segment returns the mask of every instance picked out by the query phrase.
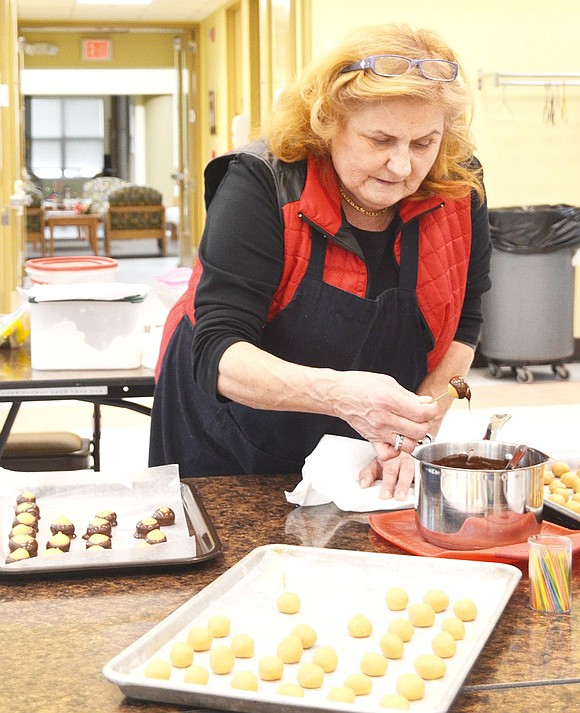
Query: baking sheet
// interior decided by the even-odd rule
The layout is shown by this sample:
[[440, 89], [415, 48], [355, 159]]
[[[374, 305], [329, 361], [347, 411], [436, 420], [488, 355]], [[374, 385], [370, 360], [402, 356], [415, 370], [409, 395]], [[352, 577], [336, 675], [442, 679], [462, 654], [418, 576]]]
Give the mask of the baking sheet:
[[[446, 660], [447, 672], [442, 679], [426, 682], [425, 698], [411, 703], [414, 713], [444, 713], [449, 707], [498, 620], [521, 576], [521, 572], [511, 565], [279, 545], [270, 545], [256, 549], [107, 664], [102, 673], [129, 697], [248, 713], [268, 713], [274, 706], [289, 713], [296, 711], [356, 711], [367, 713], [379, 711], [379, 702], [383, 695], [395, 692], [395, 681], [402, 672], [413, 672], [413, 660], [418, 654], [431, 653], [431, 638], [440, 630], [442, 619], [453, 615], [451, 609], [455, 601], [464, 597], [472, 598], [478, 609], [476, 621], [466, 623], [466, 637], [458, 642], [455, 656]], [[255, 652], [252, 659], [236, 660], [234, 671], [252, 670], [257, 675], [260, 656], [275, 654], [278, 642], [298, 623], [314, 626], [318, 636], [316, 646], [334, 646], [340, 659], [336, 672], [326, 675], [322, 689], [305, 691], [305, 698], [284, 697], [275, 692], [280, 682], [259, 682], [259, 692], [231, 690], [231, 674], [221, 676], [211, 673], [207, 686], [184, 683], [184, 670], [173, 668], [170, 680], [164, 681], [144, 677], [145, 666], [153, 659], [169, 660], [172, 644], [185, 640], [191, 626], [205, 625], [211, 615], [227, 615], [231, 621], [230, 637], [214, 640], [215, 645], [228, 644], [235, 633], [247, 633], [255, 639]], [[348, 675], [359, 671], [361, 653], [380, 650], [378, 642], [392, 620], [406, 614], [387, 610], [384, 594], [392, 585], [407, 589], [410, 603], [421, 601], [426, 592], [435, 588], [443, 589], [450, 597], [449, 609], [437, 615], [434, 627], [416, 630], [401, 660], [389, 662], [386, 676], [373, 679], [372, 694], [358, 697], [354, 704], [328, 702], [327, 697], [330, 687], [341, 686]], [[346, 625], [350, 617], [364, 612], [373, 622], [373, 635], [365, 639], [353, 639], [347, 634]], [[301, 597], [301, 610], [295, 615], [280, 614], [275, 599], [285, 590], [294, 591]], [[295, 682], [299, 664], [285, 664], [283, 682]], [[207, 652], [194, 654], [194, 663], [209, 667]], [[312, 661], [312, 649], [304, 652], [301, 663]]]
[[[0, 469], [0, 574], [18, 576], [43, 573], [131, 567], [142, 567], [195, 562], [214, 556], [221, 551], [221, 543], [197, 494], [180, 481], [178, 466], [171, 465], [128, 472], [92, 472], [82, 471], [27, 473]], [[24, 489], [35, 493], [41, 516], [38, 533], [39, 555], [26, 560], [7, 564], [9, 533], [13, 523], [16, 498]], [[103, 508], [117, 512], [118, 525], [112, 529], [112, 550], [87, 550], [83, 535], [90, 520]], [[175, 525], [161, 527], [167, 538], [167, 542], [143, 547], [143, 540], [133, 537], [137, 521], [152, 515], [159, 506], [167, 506], [175, 511]], [[61, 514], [74, 523], [76, 532], [69, 552], [51, 556], [41, 555], [51, 534], [50, 525]]]
[[[570, 529], [576, 530], [580, 530], [580, 514], [574, 512], [570, 509], [548, 500], [548, 497], [551, 493], [549, 486], [544, 486], [544, 504], [543, 513], [544, 519]], [[573, 473], [578, 470], [580, 462], [580, 454], [576, 452], [574, 453], [564, 453], [560, 457], [551, 459], [547, 466], [551, 466], [555, 461], [562, 461], [567, 462]], [[568, 489], [569, 494], [573, 495], [573, 489]]]

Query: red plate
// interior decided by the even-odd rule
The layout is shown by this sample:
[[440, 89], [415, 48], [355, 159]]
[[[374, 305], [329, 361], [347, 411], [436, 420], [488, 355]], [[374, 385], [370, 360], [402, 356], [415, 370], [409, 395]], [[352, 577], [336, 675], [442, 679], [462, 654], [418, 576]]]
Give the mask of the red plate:
[[[526, 542], [487, 549], [469, 550], [448, 550], [433, 544], [424, 539], [417, 529], [414, 509], [401, 510], [370, 514], [369, 521], [371, 528], [380, 536], [389, 542], [412, 554], [423, 556], [457, 559], [464, 559], [513, 564], [528, 562], [528, 546]], [[540, 534], [545, 535], [568, 535], [572, 541], [572, 549], [574, 554], [580, 551], [580, 531], [568, 529], [549, 522], [543, 522]]]

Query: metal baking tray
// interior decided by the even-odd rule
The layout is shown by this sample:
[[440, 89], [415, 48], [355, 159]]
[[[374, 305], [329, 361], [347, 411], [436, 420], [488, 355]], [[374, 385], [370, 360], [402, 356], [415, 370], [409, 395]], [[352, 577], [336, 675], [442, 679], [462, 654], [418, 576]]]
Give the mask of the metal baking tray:
[[[569, 529], [576, 530], [580, 530], [580, 514], [574, 512], [556, 503], [552, 502], [547, 499], [550, 494], [549, 488], [545, 485], [544, 492], [544, 496], [543, 519]], [[574, 472], [579, 468], [580, 455], [576, 452], [572, 454], [563, 454], [561, 457], [552, 459], [549, 465], [558, 459], [567, 462]], [[568, 492], [572, 493], [572, 489]]]
[[[94, 474], [83, 471], [38, 474], [20, 473], [3, 470], [3, 482], [0, 488], [0, 576], [20, 578], [58, 573], [140, 568], [192, 564], [213, 558], [221, 552], [222, 545], [212, 522], [195, 488], [180, 481], [176, 466], [165, 466], [146, 470], [117, 480], [115, 474]], [[14, 501], [17, 493], [24, 489], [35, 492], [42, 513], [38, 536], [39, 552], [43, 549], [50, 534], [49, 525], [54, 514], [63, 513], [73, 520], [69, 513], [75, 513], [76, 536], [69, 552], [48, 557], [40, 555], [20, 562], [5, 564], [8, 551], [8, 535], [12, 522]], [[112, 550], [84, 551], [83, 528], [93, 514], [104, 507], [118, 511], [119, 530], [123, 535], [114, 534]], [[169, 542], [140, 548], [140, 541], [131, 537], [136, 521], [152, 513], [152, 504], [172, 506], [176, 514], [175, 526], [163, 528]]]
[[[412, 703], [414, 713], [444, 713], [448, 709], [502, 613], [521, 577], [521, 571], [512, 565], [280, 545], [269, 545], [256, 549], [105, 665], [103, 675], [131, 698], [246, 713], [268, 713], [275, 708], [287, 712], [344, 711], [377, 712], [382, 695], [395, 692], [395, 681], [402, 672], [413, 672], [413, 660], [419, 653], [431, 653], [431, 639], [440, 628], [442, 619], [452, 615], [453, 603], [463, 597], [472, 598], [478, 608], [477, 619], [466, 624], [466, 637], [458, 642], [455, 656], [447, 660], [447, 672], [440, 680], [427, 681], [425, 697]], [[314, 626], [318, 636], [315, 646], [334, 646], [340, 659], [335, 672], [326, 675], [321, 689], [305, 691], [304, 698], [285, 697], [277, 693], [278, 682], [260, 682], [257, 693], [231, 689], [231, 675], [211, 674], [207, 685], [185, 684], [183, 669], [172, 668], [170, 680], [147, 679], [143, 674], [149, 661], [160, 658], [169, 661], [173, 643], [185, 641], [191, 626], [205, 625], [212, 614], [229, 616], [231, 623], [230, 636], [244, 632], [254, 638], [255, 649], [253, 658], [235, 661], [234, 672], [248, 670], [258, 673], [258, 662], [262, 655], [275, 654], [278, 642], [299, 622]], [[416, 630], [401, 660], [389, 661], [386, 676], [374, 679], [371, 694], [357, 697], [355, 704], [328, 702], [329, 687], [342, 686], [347, 675], [360, 671], [360, 656], [367, 651], [380, 651], [379, 639], [386, 632], [389, 621], [407, 613], [388, 611], [385, 602], [386, 590], [392, 586], [402, 586], [408, 591], [410, 603], [420, 601], [428, 590], [438, 588], [447, 592], [451, 601], [447, 611], [437, 614], [434, 627]], [[373, 622], [373, 635], [365, 639], [354, 639], [348, 635], [346, 625], [349, 617], [362, 612]], [[275, 601], [283, 590], [297, 592], [301, 601], [300, 611], [295, 615], [280, 614]], [[313, 649], [305, 651], [300, 664], [285, 664], [283, 682], [296, 682], [298, 665], [311, 660]], [[194, 661], [210, 670], [208, 652], [195, 652]], [[214, 645], [228, 644], [229, 638], [214, 639]]]

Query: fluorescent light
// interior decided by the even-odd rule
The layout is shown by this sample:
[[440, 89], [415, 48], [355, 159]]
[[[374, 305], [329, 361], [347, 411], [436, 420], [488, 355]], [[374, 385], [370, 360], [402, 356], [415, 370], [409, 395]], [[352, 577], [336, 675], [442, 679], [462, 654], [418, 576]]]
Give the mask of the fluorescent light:
[[146, 5], [151, 4], [152, 0], [76, 0], [77, 4], [98, 5]]

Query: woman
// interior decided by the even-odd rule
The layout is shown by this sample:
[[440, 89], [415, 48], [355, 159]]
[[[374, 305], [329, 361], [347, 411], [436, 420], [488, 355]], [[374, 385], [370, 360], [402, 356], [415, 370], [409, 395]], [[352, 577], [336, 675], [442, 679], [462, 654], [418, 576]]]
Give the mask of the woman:
[[436, 434], [451, 399], [435, 400], [455, 374], [465, 375], [471, 364], [481, 325], [480, 295], [489, 288], [489, 238], [484, 193], [468, 132], [469, 95], [453, 52], [433, 33], [396, 25], [361, 29], [306, 71], [302, 79], [283, 94], [264, 139], [240, 151], [211, 161], [206, 170], [207, 221], [190, 287], [172, 311], [165, 328], [152, 416], [150, 464], [179, 463], [182, 475], [300, 472], [305, 458], [325, 433], [364, 438], [373, 444], [377, 458], [359, 474], [362, 488], [382, 477], [381, 497], [405, 499], [413, 477], [412, 450], [428, 434]]

